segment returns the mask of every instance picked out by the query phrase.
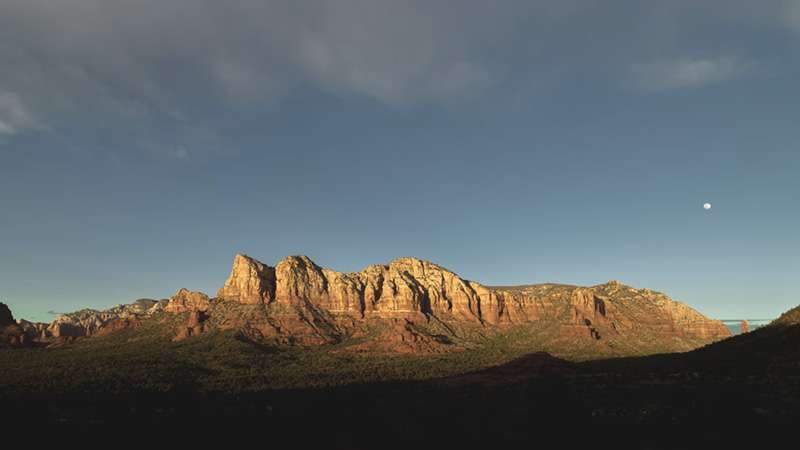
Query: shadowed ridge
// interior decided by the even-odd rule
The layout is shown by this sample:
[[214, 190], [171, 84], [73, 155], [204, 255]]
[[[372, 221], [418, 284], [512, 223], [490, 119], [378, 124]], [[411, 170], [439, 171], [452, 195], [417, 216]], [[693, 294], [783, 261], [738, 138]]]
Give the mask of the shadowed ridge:
[[779, 327], [783, 327], [787, 326], [800, 325], [800, 305], [787, 311], [782, 314], [775, 320], [766, 326]]
[[9, 307], [4, 303], [0, 302], [0, 329], [6, 326], [15, 324], [16, 322], [13, 317], [13, 315]]

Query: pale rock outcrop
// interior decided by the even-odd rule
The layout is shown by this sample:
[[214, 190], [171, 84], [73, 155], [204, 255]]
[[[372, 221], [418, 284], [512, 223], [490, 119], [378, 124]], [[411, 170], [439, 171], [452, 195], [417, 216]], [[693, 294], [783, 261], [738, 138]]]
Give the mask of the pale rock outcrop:
[[279, 302], [287, 302], [300, 299], [318, 299], [322, 307], [330, 297], [328, 290], [328, 280], [322, 269], [305, 256], [290, 256], [279, 262], [274, 269], [276, 286], [275, 299]]
[[[139, 299], [130, 304], [119, 305], [102, 311], [91, 309], [85, 309], [70, 313], [60, 315], [49, 325], [44, 333], [49, 337], [54, 338], [66, 337], [73, 338], [93, 335], [113, 323], [113, 327], [119, 329], [121, 323], [133, 324], [137, 320], [151, 316], [162, 309], [165, 301], [158, 301], [150, 299]], [[117, 322], [126, 318], [129, 322]]]
[[479, 308], [480, 300], [471, 283], [432, 263], [412, 258], [400, 258], [386, 265], [374, 265], [355, 273], [344, 273], [322, 268], [305, 256], [290, 256], [279, 262], [274, 268], [242, 255], [236, 255], [230, 277], [218, 294], [219, 298], [247, 303], [270, 303], [274, 302], [291, 305], [301, 301], [311, 301], [316, 306], [333, 313], [357, 316], [380, 315], [429, 314], [434, 313], [451, 315], [460, 319], [479, 322], [480, 318]]
[[480, 299], [472, 285], [455, 274], [433, 263], [413, 258], [399, 258], [389, 263], [381, 277], [383, 284], [380, 296], [371, 305], [371, 310], [379, 313], [387, 311], [398, 312], [421, 312], [425, 314], [446, 315], [458, 320], [473, 322], [480, 322]]
[[275, 268], [271, 267], [242, 254], [237, 254], [234, 259], [234, 263], [229, 277], [222, 288], [218, 292], [217, 297], [228, 300], [234, 300], [246, 304], [268, 303], [275, 298]]

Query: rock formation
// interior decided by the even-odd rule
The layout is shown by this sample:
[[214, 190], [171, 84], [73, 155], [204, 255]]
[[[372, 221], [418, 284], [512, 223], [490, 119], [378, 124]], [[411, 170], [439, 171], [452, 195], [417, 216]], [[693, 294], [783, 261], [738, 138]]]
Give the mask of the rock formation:
[[[549, 345], [595, 345], [616, 352], [620, 349], [632, 354], [660, 351], [688, 350], [731, 335], [721, 322], [710, 320], [691, 308], [662, 294], [645, 289], [634, 289], [616, 281], [588, 288], [553, 284], [506, 287], [489, 287], [467, 280], [433, 263], [413, 258], [399, 258], [386, 265], [374, 265], [354, 273], [343, 273], [319, 267], [306, 256], [290, 256], [279, 262], [274, 268], [243, 255], [236, 255], [230, 276], [218, 295], [221, 301], [262, 306], [247, 317], [227, 322], [227, 326], [247, 327], [252, 332], [284, 342], [309, 343], [337, 342], [347, 337], [358, 336], [363, 325], [380, 324], [385, 333], [372, 338], [375, 342], [398, 343], [402, 346], [423, 342], [425, 347], [440, 345], [447, 346], [469, 334], [501, 331], [510, 327], [549, 328]], [[211, 310], [212, 318], [225, 312]]]
[[185, 326], [179, 327], [177, 334], [173, 340], [176, 341], [180, 341], [190, 337], [200, 335], [204, 330], [204, 324], [206, 317], [204, 312], [198, 310], [194, 310], [190, 312], [188, 320]]
[[275, 268], [267, 266], [245, 255], [236, 254], [231, 273], [225, 284], [216, 295], [220, 298], [234, 300], [247, 304], [257, 304], [271, 301], [275, 294]]
[[96, 331], [95, 331], [94, 335], [99, 336], [105, 335], [131, 328], [136, 328], [141, 325], [141, 321], [137, 318], [129, 318], [119, 318], [113, 319], [109, 321]]
[[0, 329], [10, 325], [17, 324], [13, 317], [12, 313], [9, 307], [4, 303], [0, 302]]
[[348, 315], [363, 318], [368, 316], [403, 317], [412, 314], [448, 314], [463, 320], [480, 322], [479, 297], [471, 283], [432, 263], [412, 258], [399, 258], [386, 265], [374, 265], [356, 273], [343, 273], [321, 268], [305, 256], [290, 256], [281, 261], [273, 268], [244, 255], [236, 255], [230, 276], [218, 293], [220, 299], [237, 301], [242, 303], [293, 305], [306, 300], [331, 313]]
[[210, 306], [210, 300], [208, 296], [201, 292], [193, 292], [186, 289], [182, 288], [173, 296], [169, 300], [164, 308], [165, 312], [178, 313], [189, 311], [206, 311]]
[[49, 336], [47, 332], [48, 324], [44, 323], [35, 322], [31, 322], [23, 319], [18, 320], [18, 324], [23, 330], [28, 338], [31, 340], [45, 341]]
[[[157, 301], [149, 299], [140, 299], [130, 304], [121, 305], [102, 311], [90, 309], [84, 309], [71, 313], [59, 315], [47, 328], [45, 334], [51, 338], [69, 337], [74, 338], [94, 335], [105, 328], [111, 326], [118, 328], [122, 327], [121, 323], [131, 325], [137, 320], [151, 316], [165, 308], [166, 301]], [[128, 322], [119, 322], [120, 320], [128, 320]]]
[[271, 266], [244, 255], [236, 255], [230, 274], [214, 300], [202, 293], [181, 289], [167, 301], [142, 300], [103, 311], [83, 310], [60, 316], [44, 330], [29, 325], [25, 335], [46, 337], [60, 344], [84, 336], [108, 333], [136, 326], [158, 313], [188, 314], [188, 321], [177, 326], [175, 340], [196, 336], [210, 329], [234, 329], [249, 339], [308, 345], [347, 342], [351, 351], [406, 352], [442, 352], [463, 350], [505, 333], [515, 333], [515, 343], [533, 351], [547, 351], [564, 358], [572, 355], [617, 356], [690, 350], [731, 335], [721, 322], [711, 320], [684, 304], [649, 289], [636, 289], [615, 281], [591, 287], [551, 284], [493, 287], [467, 280], [436, 264], [415, 258], [400, 258], [383, 265], [371, 265], [358, 272], [344, 273], [322, 268], [305, 256], [290, 256]]

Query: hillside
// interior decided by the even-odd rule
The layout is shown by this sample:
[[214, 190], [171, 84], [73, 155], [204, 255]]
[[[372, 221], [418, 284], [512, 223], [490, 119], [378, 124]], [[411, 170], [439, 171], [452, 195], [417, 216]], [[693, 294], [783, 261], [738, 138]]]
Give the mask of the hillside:
[[633, 288], [616, 281], [590, 287], [549, 284], [508, 287], [488, 287], [462, 278], [439, 265], [413, 258], [399, 258], [385, 265], [374, 265], [352, 274], [321, 268], [305, 256], [289, 256], [272, 267], [244, 255], [236, 255], [229, 277], [215, 298], [182, 288], [171, 299], [158, 301], [147, 299], [101, 311], [87, 309], [59, 316], [50, 325], [21, 323], [29, 341], [48, 346], [62, 345], [79, 339], [136, 327], [160, 314], [184, 314], [183, 323], [169, 329], [176, 339], [192, 338], [206, 332], [232, 330], [252, 341], [267, 345], [340, 345], [349, 352], [383, 354], [441, 354], [480, 348], [494, 339], [509, 339], [523, 351], [547, 351], [560, 357], [576, 360], [691, 350], [731, 335], [720, 322], [708, 319], [689, 307], [658, 292]]
[[[489, 288], [463, 279], [429, 262], [405, 259], [347, 275], [315, 267], [303, 258], [292, 258], [273, 268], [239, 255], [227, 282], [215, 298], [181, 288], [170, 300], [141, 300], [104, 311], [83, 310], [57, 318], [52, 324], [17, 323], [6, 327], [40, 333], [24, 344], [0, 351], [0, 400], [14, 404], [14, 420], [36, 416], [41, 422], [126, 427], [130, 422], [193, 428], [205, 423], [251, 431], [257, 429], [289, 438], [313, 425], [320, 444], [349, 447], [349, 442], [370, 443], [391, 431], [396, 442], [421, 443], [433, 435], [467, 443], [472, 439], [494, 437], [530, 442], [532, 429], [547, 429], [567, 421], [576, 427], [619, 423], [752, 424], [797, 421], [800, 374], [800, 327], [792, 310], [773, 323], [753, 332], [722, 340], [719, 324], [661, 293], [613, 282], [589, 287], [549, 284]], [[467, 431], [451, 437], [453, 426], [474, 422]], [[652, 437], [645, 433], [639, 438], [646, 443]]]

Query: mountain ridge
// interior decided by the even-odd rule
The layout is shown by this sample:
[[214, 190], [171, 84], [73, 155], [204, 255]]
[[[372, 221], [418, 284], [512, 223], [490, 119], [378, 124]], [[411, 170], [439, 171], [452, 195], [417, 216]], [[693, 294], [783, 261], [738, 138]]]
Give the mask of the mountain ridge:
[[520, 345], [530, 345], [532, 350], [547, 350], [559, 355], [621, 356], [691, 350], [731, 335], [723, 323], [709, 319], [694, 309], [659, 292], [627, 286], [616, 280], [588, 287], [551, 283], [514, 286], [487, 286], [464, 278], [433, 262], [411, 257], [399, 257], [385, 264], [372, 264], [357, 272], [340, 272], [320, 266], [305, 255], [290, 255], [271, 266], [244, 254], [235, 254], [229, 276], [214, 298], [181, 287], [171, 298], [158, 301], [147, 299], [101, 311], [87, 309], [59, 316], [50, 324], [25, 324], [26, 333], [48, 345], [60, 345], [79, 338], [125, 329], [160, 314], [189, 314], [188, 322], [174, 331], [179, 341], [213, 330], [237, 329], [251, 340], [286, 345], [318, 345], [359, 342], [351, 346], [353, 351], [392, 353], [429, 353], [461, 351], [480, 345], [490, 336], [521, 334]]

